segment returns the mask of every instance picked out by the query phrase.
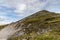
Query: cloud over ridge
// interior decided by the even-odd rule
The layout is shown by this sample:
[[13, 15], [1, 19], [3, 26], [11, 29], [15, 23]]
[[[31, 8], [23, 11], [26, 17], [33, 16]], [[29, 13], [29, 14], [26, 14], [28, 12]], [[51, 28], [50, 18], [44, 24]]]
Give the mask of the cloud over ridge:
[[[59, 4], [60, 4], [60, 1], [59, 0], [0, 0], [0, 17], [1, 19], [0, 19], [0, 25], [1, 23], [3, 24], [2, 22], [6, 22], [6, 23], [14, 22], [14, 19], [16, 21], [19, 20], [38, 11], [40, 11], [40, 10], [44, 10], [45, 8], [46, 10], [53, 11], [53, 12], [55, 11], [55, 12], [59, 12], [59, 8], [60, 8]], [[5, 20], [2, 20], [2, 19], [5, 19]], [[26, 15], [26, 14], [28, 14]], [[56, 9], [56, 10], [55, 9]], [[4, 18], [5, 17], [5, 18]], [[6, 19], [5, 18], [6, 18]], [[13, 18], [13, 19], [12, 18]], [[6, 20], [6, 21], [5, 21]], [[10, 21], [10, 22], [9, 22]]]

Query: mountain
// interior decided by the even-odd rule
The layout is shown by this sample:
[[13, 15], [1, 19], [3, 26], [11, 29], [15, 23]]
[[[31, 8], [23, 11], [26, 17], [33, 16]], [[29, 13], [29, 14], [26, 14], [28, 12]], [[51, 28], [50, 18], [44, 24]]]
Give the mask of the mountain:
[[[10, 24], [7, 26], [11, 26], [17, 30], [20, 29], [22, 29], [18, 31], [9, 38], [8, 40], [20, 40], [18, 39], [23, 40], [60, 40], [59, 38], [60, 36], [60, 14], [52, 12], [47, 11], [45, 10], [41, 10], [43, 11], [36, 12], [36, 13], [29, 16], [16, 22]], [[19, 35], [22, 33], [22, 35], [20, 37]]]

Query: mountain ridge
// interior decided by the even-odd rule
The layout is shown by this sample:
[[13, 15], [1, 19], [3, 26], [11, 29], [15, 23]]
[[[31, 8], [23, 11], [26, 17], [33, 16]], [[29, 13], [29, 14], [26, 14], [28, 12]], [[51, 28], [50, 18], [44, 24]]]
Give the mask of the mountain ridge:
[[[19, 38], [19, 39], [16, 39], [13, 37], [10, 40], [13, 40], [14, 39], [14, 40], [19, 40], [20, 39], [20, 40], [26, 39], [26, 40], [35, 40], [34, 38], [36, 37], [37, 39], [36, 40], [39, 38], [39, 39], [42, 39], [40, 38], [40, 35], [44, 34], [49, 32], [51, 34], [50, 32], [52, 32], [52, 33], [56, 31], [60, 31], [59, 27], [60, 28], [60, 14], [54, 13], [54, 12], [50, 12], [45, 10], [40, 11], [35, 13], [35, 14], [33, 14], [16, 22], [9, 24], [8, 26], [12, 26], [13, 28], [17, 30], [21, 28], [22, 29], [16, 32], [16, 34], [15, 35], [18, 35], [19, 33], [24, 32], [24, 34], [21, 36], [20, 37], [16, 37], [16, 38]], [[55, 29], [57, 29], [55, 30]], [[34, 35], [34, 34], [36, 34]], [[34, 36], [32, 37], [32, 36]], [[21, 37], [23, 37], [21, 38]], [[21, 31], [21, 32], [20, 32]], [[55, 34], [55, 33], [54, 33]], [[56, 34], [57, 35], [57, 34]], [[50, 36], [50, 35], [49, 35]], [[39, 37], [38, 36], [39, 36]], [[38, 38], [37, 37], [38, 37]]]

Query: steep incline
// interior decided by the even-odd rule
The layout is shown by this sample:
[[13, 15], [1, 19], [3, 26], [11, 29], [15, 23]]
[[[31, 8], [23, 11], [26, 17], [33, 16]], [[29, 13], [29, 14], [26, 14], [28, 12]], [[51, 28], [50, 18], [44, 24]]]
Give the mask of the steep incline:
[[[26, 39], [26, 40], [35, 40], [34, 38], [36, 37], [37, 38], [38, 37], [38, 35], [41, 35], [41, 34], [48, 33], [48, 32], [52, 32], [52, 31], [55, 32], [55, 31], [60, 31], [59, 27], [60, 28], [60, 14], [57, 14], [53, 12], [49, 12], [49, 11], [43, 10], [36, 13], [35, 14], [29, 16], [23, 19], [16, 22], [10, 24], [7, 27], [4, 28], [0, 31], [0, 35], [4, 35], [1, 37], [0, 38], [5, 38], [9, 40], [19, 40], [19, 39], [22, 40], [22, 39]], [[2, 33], [5, 33], [5, 34], [2, 34]], [[21, 35], [23, 35], [21, 36]], [[56, 29], [56, 30], [55, 29]], [[37, 40], [37, 39], [36, 40]]]
[[[23, 37], [21, 40], [24, 38], [28, 40], [28, 39], [32, 39], [33, 40], [34, 39], [35, 40], [34, 37], [36, 37], [36, 35], [40, 35], [40, 34], [48, 33], [48, 32], [52, 32], [52, 31], [59, 31], [60, 29], [59, 28], [60, 28], [60, 14], [54, 13], [54, 12], [50, 12], [45, 10], [43, 10], [36, 13], [35, 14], [31, 15], [19, 21], [17, 21], [17, 23], [20, 22], [20, 24], [24, 24], [22, 25], [23, 30], [22, 30], [24, 33]], [[33, 36], [33, 39], [32, 39], [32, 36]], [[35, 34], [35, 36], [33, 34]], [[26, 36], [28, 36], [26, 37]], [[21, 37], [19, 39], [21, 38]], [[56, 29], [56, 30], [55, 29]], [[58, 29], [58, 30], [57, 30]], [[25, 35], [25, 36], [24, 36]], [[16, 39], [17, 40], [17, 39]]]

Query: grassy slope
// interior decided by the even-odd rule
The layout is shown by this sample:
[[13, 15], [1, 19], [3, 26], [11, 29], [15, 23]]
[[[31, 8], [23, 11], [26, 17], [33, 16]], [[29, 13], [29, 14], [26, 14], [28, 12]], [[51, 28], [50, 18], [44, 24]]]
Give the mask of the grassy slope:
[[[8, 40], [20, 40], [18, 39], [23, 40], [23, 39], [32, 40], [60, 40], [60, 15], [58, 14], [56, 14], [52, 12], [50, 12], [43, 10], [44, 11], [37, 12], [37, 13], [23, 19], [22, 18], [22, 23], [24, 23], [24, 27], [26, 27], [25, 30], [25, 34], [19, 37], [14, 37], [13, 39], [13, 37], [10, 39]], [[43, 29], [45, 29], [45, 31], [44, 32], [40, 31]], [[30, 23], [31, 25], [28, 27], [28, 26]], [[41, 30], [39, 30], [40, 28]], [[47, 31], [46, 32], [46, 30], [47, 30]], [[42, 33], [41, 34], [41, 32], [42, 32]]]
[[0, 30], [4, 28], [4, 27], [8, 25], [8, 24], [4, 25], [0, 25]]

